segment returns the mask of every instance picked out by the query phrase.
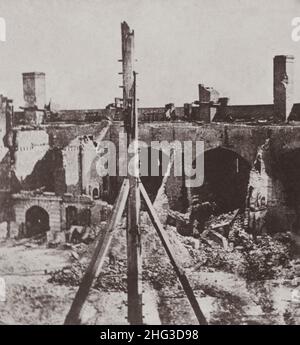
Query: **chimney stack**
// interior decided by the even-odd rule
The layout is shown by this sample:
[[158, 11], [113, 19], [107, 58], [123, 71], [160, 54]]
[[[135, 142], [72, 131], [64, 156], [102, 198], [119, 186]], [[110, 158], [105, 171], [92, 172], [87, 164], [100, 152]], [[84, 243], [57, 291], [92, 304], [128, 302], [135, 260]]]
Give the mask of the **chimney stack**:
[[32, 108], [25, 110], [25, 118], [27, 123], [36, 125], [40, 124], [43, 120], [43, 113], [33, 109], [44, 109], [46, 100], [45, 81], [45, 73], [41, 72], [30, 72], [28, 73], [23, 73], [23, 92], [25, 104], [25, 108]]
[[294, 57], [290, 55], [278, 55], [274, 57], [273, 68], [273, 88], [274, 110], [275, 116], [278, 120], [287, 122], [292, 109], [294, 103], [293, 94], [293, 77], [294, 61]]
[[214, 106], [218, 101], [219, 97], [219, 93], [216, 90], [211, 87], [207, 87], [202, 84], [198, 84], [199, 94], [199, 119], [200, 121], [209, 122], [213, 121], [213, 119], [216, 113], [216, 109]]

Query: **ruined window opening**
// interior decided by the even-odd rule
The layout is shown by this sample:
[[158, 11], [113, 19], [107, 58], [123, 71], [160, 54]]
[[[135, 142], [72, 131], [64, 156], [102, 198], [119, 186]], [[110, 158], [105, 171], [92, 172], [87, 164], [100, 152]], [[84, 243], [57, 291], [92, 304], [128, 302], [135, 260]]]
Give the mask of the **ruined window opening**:
[[66, 209], [66, 228], [69, 229], [73, 225], [78, 225], [78, 215], [77, 208], [74, 206], [68, 206]]
[[90, 209], [84, 209], [79, 212], [78, 221], [78, 225], [83, 226], [90, 226], [91, 222], [91, 213]]

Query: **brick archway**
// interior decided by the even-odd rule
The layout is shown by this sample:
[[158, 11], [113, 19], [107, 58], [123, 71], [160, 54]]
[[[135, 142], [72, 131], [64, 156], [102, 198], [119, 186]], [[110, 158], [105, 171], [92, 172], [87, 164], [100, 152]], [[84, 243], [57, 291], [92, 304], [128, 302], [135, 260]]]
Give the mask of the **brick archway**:
[[50, 227], [49, 220], [49, 215], [47, 211], [43, 208], [38, 206], [32, 206], [26, 211], [25, 216], [25, 233], [27, 237], [29, 237], [44, 233], [48, 231], [49, 231]]
[[33, 195], [30, 193], [23, 192], [25, 193], [13, 194], [14, 206], [15, 220], [17, 224], [21, 227], [26, 227], [26, 214], [29, 209], [33, 207], [37, 207], [43, 209], [49, 216], [49, 230], [56, 232], [61, 231], [61, 205], [62, 201], [61, 197], [53, 195]]

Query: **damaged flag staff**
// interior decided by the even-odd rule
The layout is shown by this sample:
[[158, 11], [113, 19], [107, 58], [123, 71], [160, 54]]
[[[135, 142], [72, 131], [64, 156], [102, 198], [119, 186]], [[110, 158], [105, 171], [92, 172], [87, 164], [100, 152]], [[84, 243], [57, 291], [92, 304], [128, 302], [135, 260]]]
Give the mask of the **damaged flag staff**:
[[139, 177], [138, 140], [138, 119], [136, 89], [136, 78], [137, 74], [134, 70], [134, 31], [131, 31], [127, 23], [121, 23], [122, 43], [123, 106], [125, 131], [127, 134], [128, 143], [134, 147], [130, 161], [134, 160], [134, 164], [135, 174], [129, 174], [124, 180], [114, 205], [109, 223], [103, 236], [99, 236], [96, 247], [89, 265], [84, 275], [78, 290], [65, 320], [65, 324], [81, 324], [83, 308], [94, 280], [99, 274], [103, 265], [105, 257], [107, 253], [112, 240], [113, 233], [121, 219], [123, 213], [127, 204], [127, 280], [128, 302], [128, 322], [132, 325], [144, 324], [142, 289], [142, 273], [140, 219], [140, 213], [141, 195], [145, 201], [146, 209], [161, 241], [198, 321], [202, 325], [208, 324], [200, 307], [185, 273], [177, 261], [173, 250], [167, 235], [156, 213], [148, 195]]

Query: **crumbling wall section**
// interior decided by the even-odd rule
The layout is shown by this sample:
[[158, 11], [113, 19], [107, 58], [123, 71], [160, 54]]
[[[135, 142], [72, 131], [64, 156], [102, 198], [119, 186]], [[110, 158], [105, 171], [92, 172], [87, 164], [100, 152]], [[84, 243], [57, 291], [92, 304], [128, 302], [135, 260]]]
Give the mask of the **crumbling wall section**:
[[99, 135], [102, 129], [110, 124], [110, 122], [106, 120], [102, 120], [104, 121], [94, 123], [84, 124], [56, 124], [48, 125], [44, 127], [49, 136], [49, 145], [52, 147], [62, 148], [66, 147], [71, 144], [72, 140], [76, 139], [78, 137], [86, 135]]
[[63, 165], [63, 158], [61, 150], [54, 148], [48, 150], [44, 156], [36, 163], [32, 172], [22, 181], [21, 186], [22, 190], [38, 190], [55, 193], [57, 195], [61, 195], [66, 192], [65, 179], [65, 173]]
[[23, 181], [27, 176], [31, 174], [37, 162], [43, 158], [49, 148], [49, 138], [47, 132], [43, 130], [19, 130], [16, 132], [15, 147], [15, 174], [19, 181]]
[[67, 192], [75, 194], [80, 193], [86, 194], [92, 196], [93, 188], [99, 188], [99, 193], [102, 185], [102, 177], [98, 174], [96, 166], [98, 158], [97, 145], [103, 140], [107, 139], [109, 136], [109, 125], [106, 126], [100, 129], [98, 133], [92, 134], [87, 132], [83, 135], [75, 138], [66, 146], [62, 149], [63, 159], [63, 164], [65, 172], [65, 176]]
[[80, 143], [79, 138], [76, 138], [70, 142], [67, 146], [62, 149], [63, 163], [65, 174], [66, 189], [67, 193], [77, 194], [81, 192], [80, 181], [80, 176], [81, 176], [79, 171], [80, 167], [79, 154]]
[[[295, 226], [296, 214], [295, 210], [288, 205], [287, 198], [287, 194], [283, 184], [277, 173], [278, 168], [276, 160], [272, 151], [271, 140], [267, 139], [265, 144], [259, 147], [258, 150], [257, 155], [250, 173], [248, 193], [248, 205], [250, 209], [250, 222], [250, 232], [254, 225], [256, 233], [260, 233], [264, 232], [273, 233], [285, 231], [295, 231]], [[252, 222], [255, 217], [255, 226]]]

